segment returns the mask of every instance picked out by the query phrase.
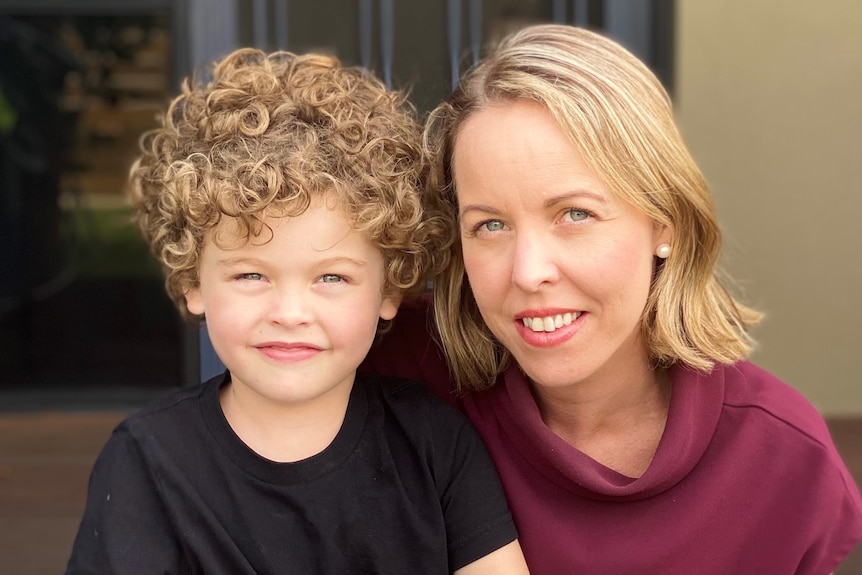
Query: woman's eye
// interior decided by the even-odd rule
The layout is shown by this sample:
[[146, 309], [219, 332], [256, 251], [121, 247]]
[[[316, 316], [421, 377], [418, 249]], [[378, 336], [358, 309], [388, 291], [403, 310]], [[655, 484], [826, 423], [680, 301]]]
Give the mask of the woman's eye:
[[579, 209], [571, 209], [566, 212], [566, 216], [573, 221], [582, 221], [588, 219], [591, 214], [585, 210]]
[[480, 224], [479, 228], [483, 228], [488, 231], [494, 232], [502, 230], [504, 228], [504, 224], [498, 220], [490, 220]]
[[321, 281], [324, 283], [338, 283], [344, 280], [343, 276], [335, 274], [325, 274], [321, 276]]

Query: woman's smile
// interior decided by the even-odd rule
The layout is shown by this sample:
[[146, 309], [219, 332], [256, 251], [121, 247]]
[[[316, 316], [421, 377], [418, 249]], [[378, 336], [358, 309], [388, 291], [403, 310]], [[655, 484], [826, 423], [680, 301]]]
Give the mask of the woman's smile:
[[530, 317], [526, 316], [515, 322], [516, 329], [524, 342], [531, 346], [540, 348], [557, 346], [567, 342], [575, 336], [581, 328], [586, 317], [582, 312], [560, 314]]
[[549, 315], [538, 315], [522, 316], [520, 319], [526, 328], [534, 332], [552, 332], [569, 325], [580, 317], [582, 312], [563, 312]]

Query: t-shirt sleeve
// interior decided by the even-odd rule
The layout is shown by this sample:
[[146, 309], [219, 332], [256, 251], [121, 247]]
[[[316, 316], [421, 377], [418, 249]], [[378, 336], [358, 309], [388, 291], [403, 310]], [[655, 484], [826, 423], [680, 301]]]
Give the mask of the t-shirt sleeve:
[[464, 416], [445, 406], [440, 407], [450, 412], [439, 416], [439, 425], [434, 426], [436, 434], [435, 440], [436, 466], [438, 473], [438, 490], [447, 532], [450, 566], [453, 571], [481, 558], [516, 539], [517, 535], [509, 508], [495, 467], [477, 432]]
[[105, 574], [179, 573], [187, 571], [182, 562], [182, 555], [178, 540], [172, 533], [170, 521], [149, 469], [136, 441], [122, 425], [114, 432], [97, 459], [90, 476], [86, 506], [66, 570], [66, 575]]

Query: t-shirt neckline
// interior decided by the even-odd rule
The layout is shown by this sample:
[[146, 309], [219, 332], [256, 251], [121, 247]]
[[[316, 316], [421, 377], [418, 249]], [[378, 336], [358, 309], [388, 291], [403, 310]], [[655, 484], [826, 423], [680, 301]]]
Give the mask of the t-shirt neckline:
[[201, 407], [206, 424], [216, 443], [233, 463], [243, 471], [266, 483], [285, 485], [309, 482], [336, 469], [355, 452], [367, 420], [368, 410], [368, 399], [363, 377], [357, 374], [351, 392], [344, 420], [335, 438], [323, 451], [311, 457], [295, 462], [283, 463], [270, 460], [258, 454], [245, 444], [233, 430], [224, 414], [219, 401], [219, 390], [230, 381], [230, 373], [226, 372], [207, 382]]

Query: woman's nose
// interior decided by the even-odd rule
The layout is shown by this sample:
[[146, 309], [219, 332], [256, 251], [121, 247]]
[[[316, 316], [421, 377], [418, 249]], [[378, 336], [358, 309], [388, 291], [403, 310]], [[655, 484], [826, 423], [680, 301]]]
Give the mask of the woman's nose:
[[544, 285], [555, 282], [558, 278], [558, 267], [555, 258], [560, 257], [552, 243], [534, 234], [526, 233], [520, 233], [516, 239], [514, 249], [512, 271], [512, 283], [527, 292], [535, 292]]

